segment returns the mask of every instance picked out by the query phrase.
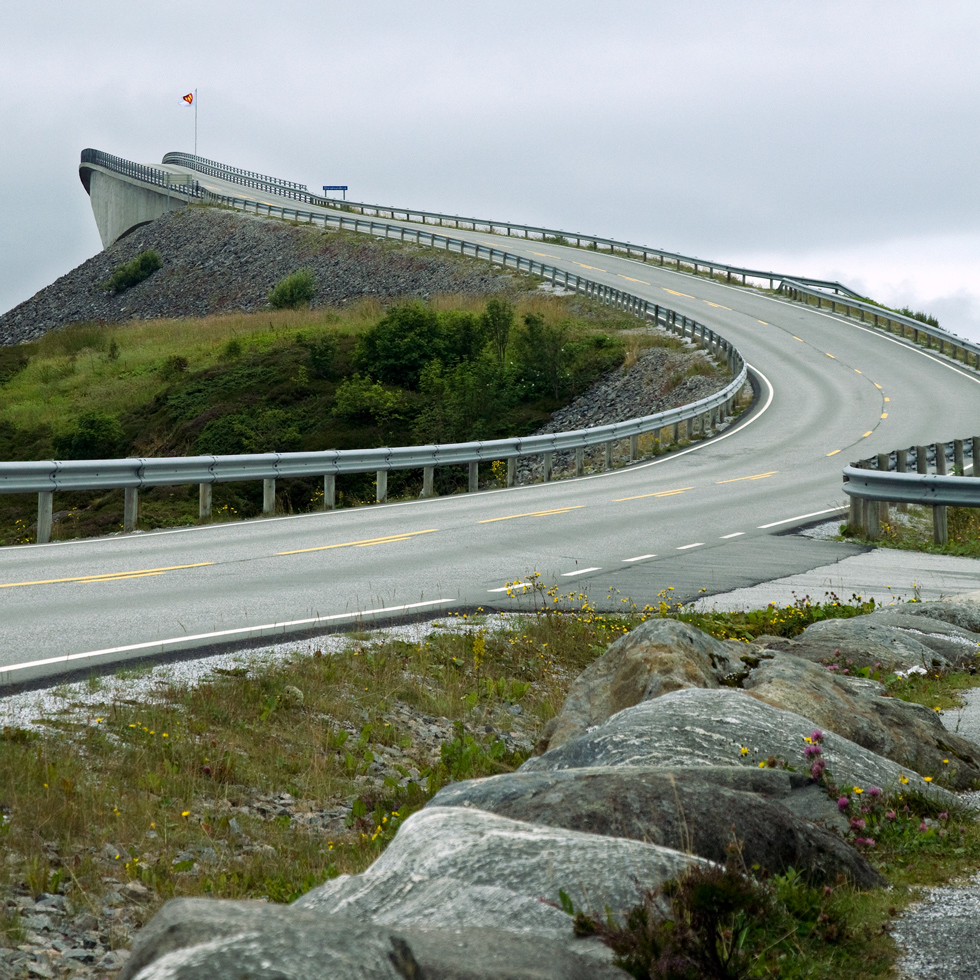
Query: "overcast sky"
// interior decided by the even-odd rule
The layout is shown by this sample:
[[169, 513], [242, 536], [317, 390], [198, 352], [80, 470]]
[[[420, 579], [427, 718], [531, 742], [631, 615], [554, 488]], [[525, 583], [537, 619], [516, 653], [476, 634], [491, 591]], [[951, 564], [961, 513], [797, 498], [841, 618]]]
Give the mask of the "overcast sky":
[[138, 3], [97, 0], [81, 3], [0, 0], [0, 141], [0, 312], [9, 309], [101, 249], [96, 226], [76, 169], [82, 148], [93, 147], [144, 163], [157, 163], [168, 150], [193, 150], [193, 111], [180, 101], [184, 92], [199, 89], [199, 154], [309, 185], [349, 184], [351, 198], [582, 230], [709, 258], [841, 280], [887, 303], [934, 312], [946, 328], [980, 340], [980, 3], [937, 0], [844, 2], [777, 0], [487, 0], [481, 3], [440, 0], [307, 0]]

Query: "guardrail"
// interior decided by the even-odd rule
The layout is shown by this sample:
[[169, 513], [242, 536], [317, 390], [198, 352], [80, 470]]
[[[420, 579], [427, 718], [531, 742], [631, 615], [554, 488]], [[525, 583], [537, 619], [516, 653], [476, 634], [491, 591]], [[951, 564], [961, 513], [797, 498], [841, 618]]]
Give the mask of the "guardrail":
[[862, 322], [869, 322], [876, 327], [883, 327], [890, 332], [897, 332], [905, 339], [911, 333], [912, 342], [921, 343], [921, 337], [927, 338], [926, 348], [933, 349], [932, 340], [938, 341], [939, 353], [947, 354], [947, 345], [954, 360], [962, 360], [965, 366], [980, 370], [980, 345], [939, 328], [910, 317], [852, 297], [844, 299], [813, 288], [801, 281], [786, 278], [780, 283], [779, 291], [794, 299], [811, 305], [811, 300], [815, 300], [818, 307], [829, 306], [833, 312], [841, 312], [848, 316], [859, 316]]
[[[832, 290], [837, 293], [857, 297], [861, 295], [839, 282], [777, 273], [706, 260], [666, 250], [624, 242], [606, 237], [500, 220], [461, 216], [410, 208], [345, 201], [341, 206], [347, 212], [385, 216], [397, 221], [402, 214], [405, 221], [437, 222], [441, 227], [446, 222], [453, 222], [455, 228], [468, 227], [472, 230], [484, 230], [491, 234], [503, 232], [509, 237], [517, 236], [555, 243], [589, 247], [595, 250], [619, 251], [647, 262], [653, 257], [658, 258], [660, 266], [673, 264], [678, 271], [692, 270], [695, 275], [705, 271], [710, 277], [723, 272], [729, 281], [740, 276], [743, 285], [750, 279], [769, 282], [769, 289], [784, 279]], [[305, 186], [256, 175], [212, 161], [203, 161], [189, 154], [171, 152], [164, 155], [163, 162], [177, 164], [230, 181], [264, 188], [299, 201], [322, 207], [338, 208], [337, 200], [312, 193]], [[249, 184], [242, 176], [262, 179], [264, 184]]]
[[80, 177], [87, 193], [90, 191], [89, 172], [85, 165], [94, 165], [157, 186], [163, 187], [169, 190], [179, 187], [181, 193], [188, 196], [201, 197], [204, 192], [197, 181], [178, 185], [173, 182], [175, 175], [165, 170], [140, 164], [91, 148], [87, 148], [82, 151], [80, 161]]
[[[881, 524], [889, 521], [888, 506], [895, 502], [903, 512], [911, 504], [932, 506], [934, 542], [944, 546], [948, 541], [947, 506], [980, 507], [980, 468], [980, 435], [969, 439], [915, 446], [857, 461], [843, 470], [844, 491], [850, 498], [849, 524], [853, 530], [864, 532], [870, 541], [879, 539]], [[972, 473], [971, 477], [964, 476], [968, 467]]]

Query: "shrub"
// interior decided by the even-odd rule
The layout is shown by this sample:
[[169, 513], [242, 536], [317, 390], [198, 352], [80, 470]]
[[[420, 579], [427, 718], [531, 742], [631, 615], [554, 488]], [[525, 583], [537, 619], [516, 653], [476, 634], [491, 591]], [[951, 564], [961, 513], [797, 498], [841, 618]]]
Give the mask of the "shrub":
[[196, 443], [196, 453], [203, 455], [232, 455], [248, 453], [289, 452], [298, 450], [301, 439], [299, 429], [286, 412], [278, 409], [267, 409], [258, 411], [246, 411], [228, 415], [212, 420], [206, 424]]
[[54, 438], [55, 453], [62, 459], [99, 459], [119, 456], [123, 440], [123, 432], [119, 420], [114, 416], [98, 411], [90, 411], [80, 414], [73, 429]]
[[308, 343], [310, 369], [314, 377], [327, 380], [333, 374], [334, 362], [337, 350], [335, 341], [328, 335]]
[[422, 303], [412, 303], [393, 309], [361, 337], [357, 344], [354, 357], [355, 367], [382, 382], [412, 389], [417, 389], [423, 368], [434, 359], [442, 360], [445, 350], [438, 314]]
[[397, 412], [401, 404], [400, 393], [387, 391], [380, 383], [359, 374], [355, 374], [339, 385], [336, 391], [334, 413], [338, 417], [351, 422], [366, 424], [375, 423], [383, 426], [389, 423]]
[[268, 293], [268, 301], [274, 309], [291, 309], [310, 304], [315, 297], [316, 285], [312, 270], [304, 267], [283, 279]]
[[162, 262], [157, 252], [152, 249], [147, 249], [127, 263], [117, 265], [106, 285], [106, 289], [114, 293], [121, 293], [145, 280], [162, 266]]

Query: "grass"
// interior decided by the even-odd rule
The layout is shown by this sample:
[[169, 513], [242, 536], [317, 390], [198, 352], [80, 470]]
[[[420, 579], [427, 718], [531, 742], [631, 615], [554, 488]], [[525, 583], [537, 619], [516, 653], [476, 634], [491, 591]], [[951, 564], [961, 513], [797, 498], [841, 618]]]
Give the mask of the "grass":
[[[873, 545], [955, 556], [980, 558], [980, 508], [953, 507], [947, 508], [948, 544], [936, 545], [933, 535], [932, 508], [923, 506], [910, 505], [907, 514], [902, 514], [892, 508], [890, 520], [881, 524], [879, 538], [873, 542], [862, 539]], [[841, 526], [842, 537], [855, 537], [846, 525]]]
[[[522, 763], [542, 724], [559, 710], [572, 680], [617, 638], [651, 615], [679, 616], [722, 638], [777, 630], [796, 636], [809, 622], [867, 611], [862, 602], [804, 603], [754, 614], [695, 614], [671, 604], [637, 609], [625, 602], [622, 615], [598, 614], [583, 595], [535, 588], [526, 614], [491, 623], [483, 613], [445, 617], [420, 640], [357, 631], [323, 640], [318, 648], [269, 661], [243, 659], [217, 669], [194, 684], [178, 684], [140, 667], [58, 690], [57, 706], [30, 725], [6, 726], [0, 733], [0, 853], [0, 886], [26, 893], [61, 890], [76, 908], [100, 909], [105, 892], [134, 879], [151, 888], [151, 898], [139, 915], [145, 920], [170, 896], [260, 898], [285, 903], [334, 875], [361, 872], [380, 855], [402, 821], [447, 782], [508, 771]], [[841, 883], [830, 902], [843, 932], [833, 943], [798, 943], [808, 971], [787, 976], [854, 978], [886, 976], [897, 950], [883, 927], [927, 885], [940, 884], [975, 869], [980, 851], [980, 828], [967, 821], [954, 838], [912, 832], [883, 841], [872, 857], [892, 884], [891, 891], [859, 892]], [[895, 697], [952, 707], [960, 690], [980, 684], [980, 675], [959, 674], [888, 679]], [[13, 946], [24, 938], [19, 918], [4, 912], [0, 941]], [[808, 900], [804, 883], [792, 883], [782, 900]], [[131, 696], [131, 684], [154, 682], [151, 695]], [[277, 802], [288, 792], [295, 802], [287, 814]], [[71, 703], [84, 692], [88, 706], [80, 713]]]

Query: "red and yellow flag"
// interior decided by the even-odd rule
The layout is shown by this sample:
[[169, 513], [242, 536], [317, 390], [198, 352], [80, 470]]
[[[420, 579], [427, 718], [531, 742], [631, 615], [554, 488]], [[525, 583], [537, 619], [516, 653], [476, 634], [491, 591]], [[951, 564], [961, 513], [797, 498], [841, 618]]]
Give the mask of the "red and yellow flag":
[[189, 105], [193, 104], [194, 98], [193, 93], [188, 93], [181, 98]]

